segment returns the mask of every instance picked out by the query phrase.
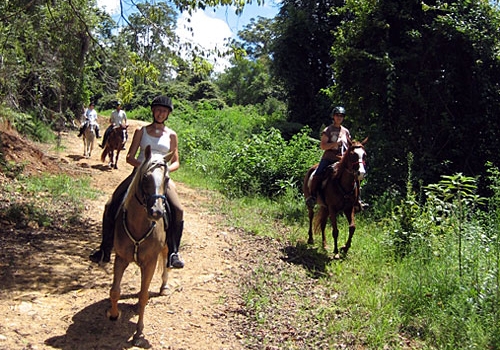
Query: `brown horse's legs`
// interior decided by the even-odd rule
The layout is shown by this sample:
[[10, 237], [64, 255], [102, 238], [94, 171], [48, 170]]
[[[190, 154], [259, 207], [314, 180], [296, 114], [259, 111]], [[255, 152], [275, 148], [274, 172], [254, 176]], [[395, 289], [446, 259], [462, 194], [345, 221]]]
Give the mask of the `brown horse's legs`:
[[308, 240], [308, 244], [313, 244], [314, 242], [312, 225], [313, 221], [314, 213], [313, 208], [309, 207], [308, 208], [309, 226], [308, 234], [309, 236]]
[[334, 259], [339, 259], [340, 257], [338, 247], [338, 240], [339, 232], [337, 224], [337, 214], [334, 210], [330, 210], [329, 215], [331, 221], [332, 227], [332, 235], [334, 242]]
[[157, 260], [155, 259], [146, 263], [141, 266], [141, 289], [139, 293], [138, 315], [139, 315], [136, 327], [136, 332], [133, 337], [133, 341], [135, 346], [140, 346], [143, 338], [144, 338], [143, 332], [144, 326], [144, 315], [145, 309], [149, 299], [149, 287], [155, 271]]
[[323, 248], [326, 250], [328, 248], [326, 239], [326, 235], [325, 233], [328, 217], [328, 209], [325, 207], [321, 207], [320, 212], [320, 221], [322, 236], [322, 242]]
[[166, 262], [168, 258], [169, 254], [169, 252], [167, 246], [165, 246], [162, 251], [161, 253], [162, 259], [162, 283], [160, 289], [160, 295], [166, 295], [166, 292], [168, 288], [167, 284], [168, 278], [168, 270], [166, 267]]
[[351, 246], [352, 239], [356, 228], [354, 216], [354, 209], [350, 210], [352, 211], [345, 212], [346, 217], [349, 223], [349, 233], [348, 238], [345, 244], [341, 249], [341, 254], [346, 255]]
[[116, 256], [114, 266], [114, 274], [113, 283], [110, 292], [111, 309], [107, 313], [109, 319], [114, 321], [118, 319], [120, 315], [120, 312], [118, 308], [118, 303], [120, 296], [121, 291], [120, 286], [121, 280], [124, 272], [128, 265], [129, 264], [125, 260], [118, 256]]
[[[117, 165], [119, 156], [121, 149], [122, 148], [118, 148], [116, 151], [116, 157], [114, 163], [114, 169], [118, 169]], [[111, 156], [111, 161], [112, 159], [112, 154]]]

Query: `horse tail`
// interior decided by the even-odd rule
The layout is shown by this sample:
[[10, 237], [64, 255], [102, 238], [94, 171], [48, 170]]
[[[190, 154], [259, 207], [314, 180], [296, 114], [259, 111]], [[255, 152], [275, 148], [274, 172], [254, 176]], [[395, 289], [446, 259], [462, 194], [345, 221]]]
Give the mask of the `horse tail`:
[[319, 232], [323, 230], [326, 225], [326, 222], [328, 218], [329, 212], [327, 207], [325, 206], [320, 205], [317, 214], [314, 216], [313, 223], [314, 232]]
[[108, 147], [109, 146], [105, 145], [104, 150], [102, 152], [101, 157], [101, 161], [104, 162], [105, 162], [107, 154], [108, 154]]

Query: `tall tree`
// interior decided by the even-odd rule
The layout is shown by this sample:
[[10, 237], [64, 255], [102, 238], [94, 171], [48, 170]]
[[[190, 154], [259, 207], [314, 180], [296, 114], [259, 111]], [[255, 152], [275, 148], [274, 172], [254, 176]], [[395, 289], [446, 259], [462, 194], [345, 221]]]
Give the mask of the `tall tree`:
[[[344, 1], [336, 0], [322, 0], [318, 1], [304, 0], [284, 0], [276, 20], [277, 35], [272, 47], [273, 57], [273, 73], [282, 83], [287, 95], [289, 116], [290, 121], [311, 125], [316, 129], [327, 119], [332, 102], [320, 91], [333, 85], [333, 73], [331, 69], [332, 59], [330, 52], [333, 41], [332, 31], [340, 24], [340, 17], [329, 15], [331, 8], [342, 5]], [[333, 101], [338, 104], [343, 101]]]
[[374, 160], [371, 167], [370, 186], [380, 193], [394, 183], [400, 189], [405, 187], [406, 157], [409, 152], [414, 154], [414, 175], [426, 183], [437, 181], [442, 174], [461, 172], [471, 175], [480, 175], [487, 160], [498, 162], [500, 158], [493, 145], [500, 129], [497, 116], [500, 112], [499, 59], [496, 53], [500, 43], [498, 10], [485, 1], [458, 1], [454, 3], [385, 0], [376, 2], [349, 2], [342, 10], [346, 21], [341, 30], [336, 30], [336, 40], [332, 48], [335, 55], [335, 70], [336, 86], [332, 89], [334, 97], [344, 100], [358, 129], [370, 136]]

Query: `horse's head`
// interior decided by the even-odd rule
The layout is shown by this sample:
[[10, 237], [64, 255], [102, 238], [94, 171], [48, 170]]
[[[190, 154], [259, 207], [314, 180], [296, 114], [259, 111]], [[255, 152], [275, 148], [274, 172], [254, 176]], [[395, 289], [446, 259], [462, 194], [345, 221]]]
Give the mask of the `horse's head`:
[[352, 141], [348, 150], [345, 155], [344, 159], [347, 163], [346, 164], [347, 169], [352, 172], [359, 181], [363, 180], [363, 179], [366, 174], [366, 152], [364, 146], [369, 138], [365, 138], [362, 142]]
[[165, 192], [167, 184], [168, 174], [168, 165], [164, 158], [160, 159], [152, 158], [151, 148], [147, 145], [145, 152], [145, 159], [137, 171], [138, 180], [136, 192], [147, 212], [149, 218], [156, 221], [163, 217], [165, 210], [165, 203], [166, 199]]

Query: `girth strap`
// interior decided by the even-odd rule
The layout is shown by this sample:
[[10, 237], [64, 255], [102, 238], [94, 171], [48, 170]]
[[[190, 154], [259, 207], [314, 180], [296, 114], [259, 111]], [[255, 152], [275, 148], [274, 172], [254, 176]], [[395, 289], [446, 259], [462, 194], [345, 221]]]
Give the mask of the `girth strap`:
[[136, 240], [131, 234], [127, 226], [126, 220], [126, 216], [127, 214], [126, 210], [123, 210], [123, 224], [125, 231], [130, 239], [134, 244], [134, 260], [138, 265], [138, 251], [139, 245], [145, 241], [152, 233], [157, 223], [153, 220], [150, 228], [146, 233], [140, 240]]

